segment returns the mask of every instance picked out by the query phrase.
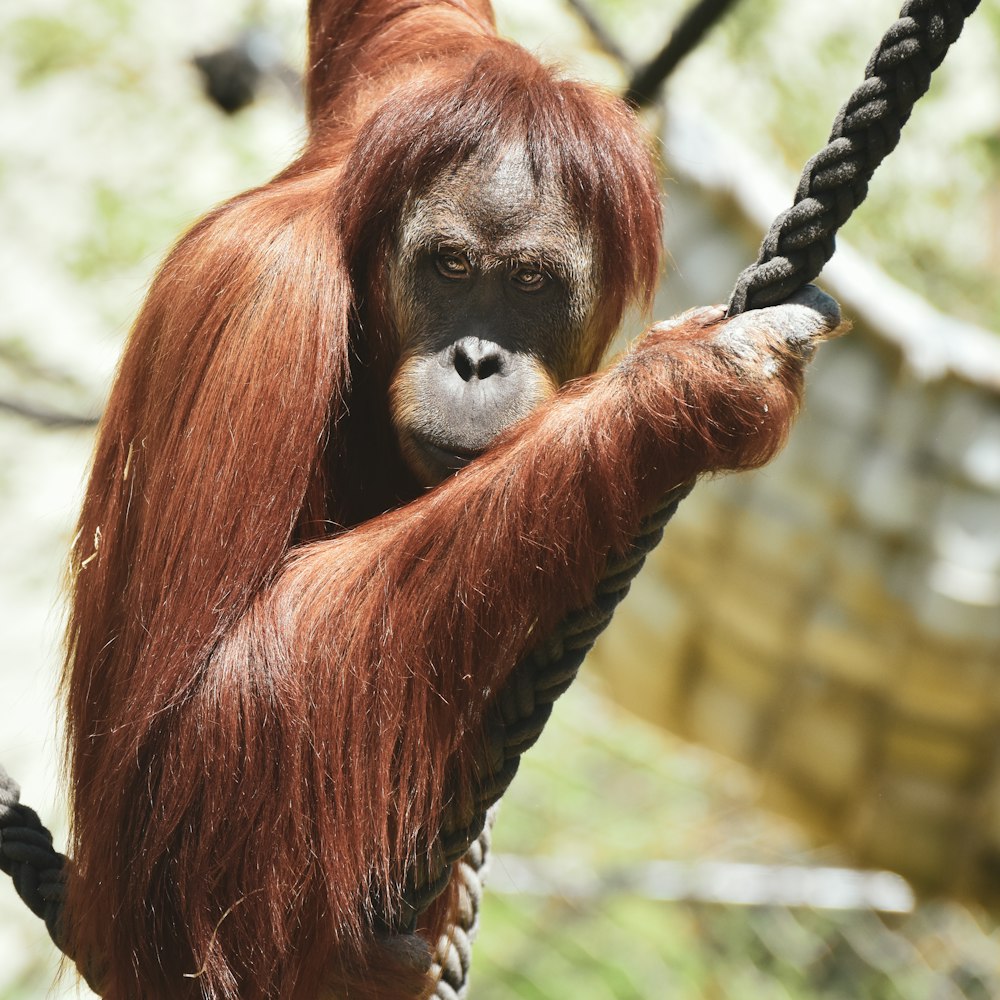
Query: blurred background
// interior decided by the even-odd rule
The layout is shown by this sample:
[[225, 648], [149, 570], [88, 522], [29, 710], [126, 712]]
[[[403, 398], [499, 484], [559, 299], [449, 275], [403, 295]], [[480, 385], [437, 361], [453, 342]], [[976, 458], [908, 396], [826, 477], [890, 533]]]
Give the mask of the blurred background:
[[[474, 964], [472, 998], [716, 1000], [926, 1000], [1000, 997], [1000, 227], [1000, 1], [983, 0], [852, 221], [823, 280], [856, 323], [853, 334], [824, 349], [813, 368], [806, 409], [783, 456], [762, 473], [703, 484], [686, 503], [505, 798], [494, 840], [496, 853]], [[304, 136], [296, 79], [304, 54], [304, 0], [207, 4], [193, 0], [40, 0], [0, 5], [0, 759], [65, 844], [57, 687], [63, 568], [94, 430], [117, 355], [152, 272], [175, 237], [214, 203], [267, 179], [294, 155]], [[898, 13], [897, 0], [742, 0], [674, 74], [647, 124], [662, 146], [669, 258], [656, 316], [726, 297], [774, 214], [789, 202], [801, 164], [820, 146], [878, 39]], [[564, 0], [497, 0], [501, 30], [579, 75], [620, 91], [630, 75]], [[66, 976], [53, 987], [59, 957], [5, 879], [0, 885], [0, 999], [88, 995]], [[590, 0], [589, 7], [630, 64], [642, 64], [663, 44], [686, 5], [678, 0]]]

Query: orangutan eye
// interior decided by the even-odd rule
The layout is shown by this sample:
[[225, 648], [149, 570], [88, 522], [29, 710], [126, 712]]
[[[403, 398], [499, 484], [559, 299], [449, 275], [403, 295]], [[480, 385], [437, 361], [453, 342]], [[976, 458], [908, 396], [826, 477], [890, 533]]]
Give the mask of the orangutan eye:
[[467, 258], [460, 253], [438, 253], [435, 257], [435, 265], [438, 272], [446, 278], [455, 279], [465, 279], [471, 276], [471, 266]]
[[544, 287], [548, 281], [548, 274], [539, 267], [526, 265], [515, 268], [511, 275], [511, 279], [520, 290], [532, 292], [537, 291]]

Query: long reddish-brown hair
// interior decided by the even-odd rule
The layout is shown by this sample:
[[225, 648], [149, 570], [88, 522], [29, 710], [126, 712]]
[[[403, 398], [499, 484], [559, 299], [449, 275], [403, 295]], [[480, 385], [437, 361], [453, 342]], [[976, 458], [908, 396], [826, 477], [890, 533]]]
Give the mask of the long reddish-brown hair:
[[[495, 38], [487, 4], [442, 0], [313, 0], [308, 85], [311, 134], [303, 155], [275, 180], [214, 210], [180, 240], [157, 275], [128, 342], [100, 431], [72, 560], [73, 591], [66, 680], [75, 862], [68, 889], [67, 930], [80, 961], [98, 963], [108, 998], [312, 998], [330, 977], [353, 997], [404, 997], [401, 972], [378, 958], [377, 925], [394, 916], [402, 875], [432, 834], [448, 793], [442, 778], [482, 709], [485, 693], [524, 650], [539, 617], [537, 584], [514, 582], [472, 621], [467, 559], [495, 582], [514, 560], [502, 547], [451, 555], [432, 539], [421, 555], [407, 519], [433, 524], [432, 507], [369, 520], [416, 497], [389, 432], [384, 377], [393, 358], [381, 273], [406, 198], [467, 157], [521, 144], [538, 179], [554, 180], [595, 239], [601, 286], [600, 320], [591, 333], [596, 360], [630, 300], [648, 301], [658, 266], [660, 218], [655, 179], [644, 140], [622, 105], [586, 86], [562, 80], [518, 48]], [[581, 599], [618, 529], [579, 555], [579, 580], [558, 603]], [[458, 602], [443, 617], [426, 613], [427, 602]], [[468, 691], [473, 664], [489, 678]], [[502, 517], [492, 499], [480, 516]], [[486, 652], [479, 631], [495, 638]]]

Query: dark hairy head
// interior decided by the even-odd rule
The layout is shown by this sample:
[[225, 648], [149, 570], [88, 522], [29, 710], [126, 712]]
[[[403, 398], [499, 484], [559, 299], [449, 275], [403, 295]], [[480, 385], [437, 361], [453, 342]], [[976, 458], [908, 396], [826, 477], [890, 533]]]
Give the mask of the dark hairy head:
[[504, 47], [457, 66], [454, 75], [393, 93], [364, 124], [342, 182], [346, 248], [355, 288], [367, 291], [356, 303], [364, 329], [360, 347], [376, 338], [397, 363], [385, 376], [391, 396], [392, 421], [406, 462], [420, 481], [430, 486], [468, 462], [566, 381], [595, 370], [630, 301], [648, 302], [659, 266], [660, 216], [658, 189], [648, 150], [629, 111], [618, 101], [587, 86], [560, 79], [521, 50]]
[[392, 417], [405, 459], [420, 480], [429, 485], [463, 465], [555, 391], [559, 385], [592, 369], [595, 337], [592, 329], [597, 298], [593, 233], [583, 227], [552, 180], [533, 178], [524, 148], [510, 147], [490, 162], [477, 155], [439, 176], [406, 206], [386, 273], [390, 312], [397, 332], [399, 360], [390, 387]]

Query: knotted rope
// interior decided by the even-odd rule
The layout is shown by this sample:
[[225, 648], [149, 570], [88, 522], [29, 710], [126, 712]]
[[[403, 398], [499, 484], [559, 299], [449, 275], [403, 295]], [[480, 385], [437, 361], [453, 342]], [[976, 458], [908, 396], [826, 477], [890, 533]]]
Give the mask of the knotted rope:
[[433, 1000], [465, 1000], [468, 990], [468, 981], [472, 958], [472, 947], [478, 928], [478, 918], [485, 880], [488, 873], [492, 832], [496, 811], [494, 807], [487, 815], [486, 822], [479, 837], [474, 841], [458, 866], [457, 875], [459, 882], [459, 908], [455, 923], [450, 932], [439, 941], [432, 970], [438, 980]]
[[20, 788], [0, 765], [0, 869], [11, 877], [18, 895], [35, 915], [42, 918], [53, 941], [62, 949], [62, 942], [59, 932], [59, 921], [64, 894], [66, 857], [54, 849], [52, 835], [43, 825], [35, 810], [20, 803]]
[[[864, 83], [853, 93], [836, 118], [828, 145], [809, 161], [801, 177], [792, 207], [779, 216], [763, 242], [757, 261], [740, 275], [729, 305], [729, 316], [779, 303], [815, 278], [834, 252], [836, 232], [864, 199], [872, 173], [895, 146], [916, 100], [926, 92], [931, 76], [980, 0], [909, 0], [869, 61]], [[587, 652], [606, 625], [692, 483], [671, 490], [660, 509], [646, 521], [626, 554], [610, 563], [589, 606], [568, 616], [552, 636], [518, 664], [498, 696], [485, 726], [482, 753], [476, 758], [472, 798], [452, 806], [425, 861], [409, 874], [398, 931], [412, 931], [420, 915], [447, 884], [457, 860], [465, 895], [454, 937], [439, 945], [435, 967], [441, 971], [437, 1000], [452, 1000], [465, 994], [483, 872], [489, 849], [488, 812], [505, 792], [518, 768], [521, 755], [535, 743], [550, 715], [554, 701], [571, 685]], [[0, 767], [0, 869], [10, 875], [21, 898], [44, 921], [54, 942], [61, 947], [59, 928], [66, 858], [54, 850], [51, 837], [33, 810], [19, 803], [19, 788]]]
[[757, 261], [739, 275], [729, 306], [729, 316], [781, 302], [815, 278], [835, 251], [835, 235], [866, 196], [869, 182], [877, 167], [896, 146], [916, 101], [928, 90], [932, 74], [960, 34], [966, 19], [973, 13], [981, 0], [910, 0], [902, 8], [899, 19], [887, 31], [867, 64], [864, 82], [852, 94], [835, 119], [827, 145], [804, 166], [792, 206], [776, 218], [762, 244]]
[[406, 903], [401, 929], [412, 930], [419, 916], [448, 884], [452, 864], [463, 856], [483, 828], [488, 810], [502, 797], [517, 771], [522, 754], [537, 741], [551, 713], [554, 701], [570, 687], [588, 651], [609, 622], [649, 553], [662, 538], [663, 529], [692, 485], [687, 483], [670, 492], [661, 508], [648, 518], [626, 554], [610, 563], [599, 584], [592, 604], [568, 616], [550, 638], [521, 661], [497, 695], [493, 710], [485, 725], [484, 754], [475, 759], [474, 798], [453, 805], [447, 813], [426, 863], [413, 872], [404, 895]]

